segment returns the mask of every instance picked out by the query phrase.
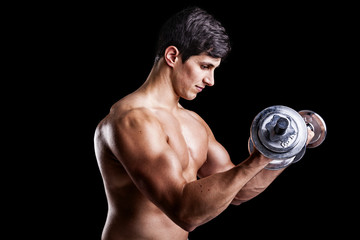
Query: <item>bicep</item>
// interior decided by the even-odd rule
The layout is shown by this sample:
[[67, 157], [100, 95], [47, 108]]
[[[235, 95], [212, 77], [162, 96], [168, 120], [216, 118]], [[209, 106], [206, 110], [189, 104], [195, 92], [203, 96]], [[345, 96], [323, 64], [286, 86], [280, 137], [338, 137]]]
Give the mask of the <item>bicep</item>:
[[193, 112], [191, 112], [193, 116], [201, 122], [206, 129], [208, 137], [208, 146], [207, 157], [205, 162], [198, 171], [198, 176], [201, 178], [217, 173], [227, 171], [235, 166], [231, 161], [230, 157], [227, 151], [215, 138], [210, 128], [204, 120], [200, 116]]
[[230, 157], [226, 149], [218, 142], [216, 140], [212, 134], [212, 132], [209, 137], [208, 151], [207, 155], [207, 159], [206, 161], [201, 168], [200, 168], [198, 173], [199, 177], [205, 177], [219, 172], [223, 172], [228, 170], [234, 167], [235, 166], [231, 161]]

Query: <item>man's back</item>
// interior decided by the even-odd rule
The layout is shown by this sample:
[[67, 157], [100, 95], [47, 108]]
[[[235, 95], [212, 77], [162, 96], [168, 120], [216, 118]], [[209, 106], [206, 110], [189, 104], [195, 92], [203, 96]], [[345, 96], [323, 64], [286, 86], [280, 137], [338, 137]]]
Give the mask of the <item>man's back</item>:
[[[180, 164], [183, 177], [189, 182], [196, 180], [198, 171], [205, 161], [207, 156], [208, 134], [206, 125], [196, 114], [186, 110], [179, 106], [171, 111], [164, 108], [152, 106], [143, 94], [133, 93], [121, 100], [113, 106], [108, 116], [101, 121], [97, 128], [95, 136], [95, 143], [96, 155], [103, 179], [109, 207], [107, 220], [103, 235], [103, 239], [135, 239], [139, 238], [164, 239], [187, 239], [188, 233], [177, 225], [160, 209], [145, 196], [134, 183], [131, 177], [127, 171], [127, 167], [132, 168], [126, 159], [119, 159], [119, 154], [114, 153], [114, 147], [117, 131], [125, 132], [129, 130], [135, 125], [148, 125], [152, 128], [156, 125], [155, 129], [174, 152]], [[123, 143], [116, 142], [116, 150]], [[139, 167], [147, 169], [145, 158], [144, 165]], [[164, 174], [161, 172], [152, 172], [148, 174]], [[140, 132], [138, 141], [141, 141], [142, 136]], [[151, 141], [158, 141], [158, 139], [147, 139]], [[144, 151], [144, 149], [137, 149], [137, 151]]]

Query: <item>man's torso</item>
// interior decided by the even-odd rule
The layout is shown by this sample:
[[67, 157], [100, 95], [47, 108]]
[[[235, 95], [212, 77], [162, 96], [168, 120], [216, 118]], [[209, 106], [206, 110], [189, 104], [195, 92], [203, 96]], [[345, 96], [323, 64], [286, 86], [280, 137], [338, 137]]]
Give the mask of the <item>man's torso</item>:
[[[133, 109], [144, 109], [148, 110], [158, 119], [167, 138], [167, 142], [176, 154], [182, 166], [184, 178], [189, 182], [196, 180], [199, 168], [203, 165], [206, 160], [208, 144], [208, 135], [206, 127], [200, 118], [194, 113], [179, 107], [174, 111], [170, 111], [160, 108], [155, 108], [133, 97], [127, 97], [114, 105], [109, 115], [99, 124], [95, 138], [95, 145], [99, 167], [101, 171], [109, 206], [108, 216], [104, 232], [105, 239], [109, 239], [105, 236], [123, 236], [129, 239], [135, 239], [147, 236], [159, 239], [186, 239], [188, 234], [182, 229], [170, 220], [161, 210], [145, 197], [136, 187], [119, 160], [112, 154], [111, 150], [107, 147], [109, 139], [107, 139], [108, 134], [111, 130], [110, 126], [112, 122], [117, 120], [125, 115]], [[153, 174], [162, 174], [154, 172]]]

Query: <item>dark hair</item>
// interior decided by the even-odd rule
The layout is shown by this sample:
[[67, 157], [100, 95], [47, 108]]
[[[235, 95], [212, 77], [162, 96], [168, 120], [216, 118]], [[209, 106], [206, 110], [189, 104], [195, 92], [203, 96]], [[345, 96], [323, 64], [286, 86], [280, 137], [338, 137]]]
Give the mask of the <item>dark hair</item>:
[[163, 55], [167, 46], [173, 46], [177, 47], [181, 55], [183, 63], [184, 62], [194, 55], [198, 55], [202, 53], [205, 53], [214, 58], [225, 58], [231, 50], [229, 38], [223, 26], [214, 17], [198, 7], [193, 7], [182, 10], [170, 18], [161, 28], [158, 41], [155, 62], [157, 62]]

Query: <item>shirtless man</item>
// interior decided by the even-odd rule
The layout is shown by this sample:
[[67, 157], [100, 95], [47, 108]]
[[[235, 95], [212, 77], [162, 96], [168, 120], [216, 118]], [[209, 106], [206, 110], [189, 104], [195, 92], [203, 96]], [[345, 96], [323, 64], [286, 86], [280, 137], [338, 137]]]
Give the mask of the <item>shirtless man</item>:
[[165, 23], [160, 34], [157, 54], [152, 70], [142, 86], [113, 105], [109, 113], [98, 125], [95, 135], [95, 147], [98, 164], [103, 178], [108, 204], [108, 214], [102, 236], [103, 240], [138, 239], [171, 239], [186, 240], [190, 231], [216, 217], [231, 204], [238, 205], [260, 194], [284, 169], [274, 171], [263, 168], [272, 160], [263, 156], [257, 151], [235, 167], [226, 150], [215, 138], [209, 127], [201, 117], [194, 112], [184, 109], [179, 103], [180, 97], [191, 101], [206, 87], [214, 85], [214, 71], [230, 50], [228, 38], [222, 25], [203, 10], [196, 8], [190, 8], [179, 13]]

